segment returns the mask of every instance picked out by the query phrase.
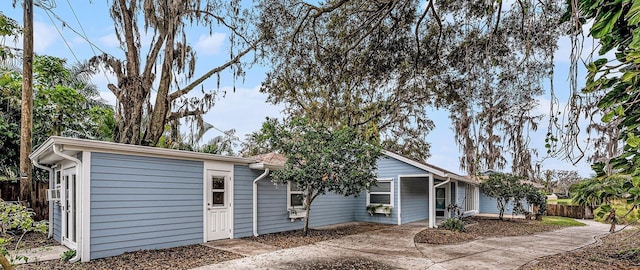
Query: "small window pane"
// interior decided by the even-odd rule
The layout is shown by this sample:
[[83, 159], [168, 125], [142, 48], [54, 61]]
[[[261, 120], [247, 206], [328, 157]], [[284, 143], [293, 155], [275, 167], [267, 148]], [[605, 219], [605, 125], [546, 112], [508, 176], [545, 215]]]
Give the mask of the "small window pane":
[[303, 202], [304, 198], [302, 194], [291, 194], [291, 206], [294, 207], [299, 207], [303, 206]]
[[390, 192], [391, 188], [391, 182], [379, 182], [378, 181], [377, 186], [371, 186], [370, 188], [370, 192]]
[[386, 194], [370, 194], [370, 204], [390, 204], [390, 195]]
[[215, 189], [224, 189], [224, 177], [220, 177], [214, 176], [212, 178], [212, 184], [213, 182], [212, 188]]
[[213, 192], [213, 206], [224, 206], [224, 192]]

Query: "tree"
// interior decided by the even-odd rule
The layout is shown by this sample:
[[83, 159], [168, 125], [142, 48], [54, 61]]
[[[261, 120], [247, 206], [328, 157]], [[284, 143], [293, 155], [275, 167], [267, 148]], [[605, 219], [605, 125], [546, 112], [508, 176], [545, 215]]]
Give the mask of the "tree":
[[[0, 256], [0, 264], [4, 270], [13, 270], [13, 257], [10, 262], [5, 256], [9, 254], [8, 244], [13, 236], [9, 236], [9, 231], [12, 230], [16, 232], [21, 233], [14, 249], [14, 253], [17, 250], [21, 240], [27, 232], [34, 232], [45, 233], [47, 230], [47, 222], [35, 222], [32, 217], [33, 213], [28, 211], [25, 206], [18, 204], [10, 204], [0, 200], [0, 252], [3, 256]], [[17, 259], [29, 259], [27, 258], [18, 258]]]
[[574, 170], [570, 171], [564, 170], [556, 170], [554, 177], [555, 182], [555, 187], [558, 188], [558, 191], [563, 193], [564, 195], [568, 197], [571, 186], [583, 180], [578, 174], [578, 172]]
[[269, 119], [263, 124], [262, 131], [265, 136], [261, 139], [268, 141], [276, 150], [287, 158], [284, 168], [273, 172], [271, 176], [274, 183], [297, 185], [303, 192], [306, 215], [304, 230], [304, 234], [308, 234], [308, 229], [312, 203], [318, 196], [331, 192], [347, 196], [357, 196], [376, 183], [376, 169], [377, 160], [381, 154], [381, 149], [373, 131], [367, 137], [347, 126], [335, 129], [319, 123], [315, 123], [303, 118], [295, 118], [287, 122], [282, 123], [274, 119]]
[[[640, 105], [637, 101], [640, 96], [640, 43], [640, 1], [588, 0], [573, 0], [567, 2], [568, 10], [563, 19], [571, 25], [571, 33], [574, 40], [574, 50], [572, 63], [575, 67], [580, 61], [577, 48], [582, 44], [578, 40], [583, 34], [582, 26], [588, 22], [593, 24], [587, 31], [598, 43], [597, 57], [593, 55], [586, 62], [587, 73], [585, 87], [581, 90], [585, 93], [593, 95], [596, 101], [597, 108], [602, 115], [601, 120], [604, 124], [603, 132], [605, 136], [619, 136], [608, 140], [606, 156], [610, 161], [598, 162], [592, 166], [596, 172], [598, 180], [589, 181], [578, 188], [600, 195], [599, 198], [621, 197], [636, 208], [640, 200], [640, 130], [637, 122], [640, 117]], [[587, 197], [583, 194], [578, 194], [576, 200], [588, 202]], [[608, 180], [621, 177], [625, 180], [623, 184]], [[617, 145], [621, 140], [624, 144], [622, 151], [617, 151]], [[605, 201], [603, 208], [611, 208]], [[573, 114], [580, 114], [579, 110], [573, 110]], [[616, 129], [612, 129], [611, 123]]]
[[[35, 55], [34, 60], [34, 98], [33, 141], [36, 146], [42, 143], [50, 136], [56, 135], [104, 140], [110, 140], [114, 127], [113, 109], [100, 99], [97, 89], [91, 84], [87, 82], [91, 75], [80, 65], [68, 67], [65, 60], [56, 57]], [[0, 170], [13, 173], [7, 173], [6, 178], [14, 177], [18, 167], [19, 141], [20, 129], [18, 125], [21, 114], [21, 85], [22, 77], [19, 71], [19, 67], [13, 66], [9, 60], [0, 64], [0, 134], [2, 150], [0, 153]]]
[[525, 184], [521, 183], [522, 178], [511, 174], [494, 173], [489, 175], [488, 179], [484, 180], [480, 185], [480, 190], [488, 196], [496, 199], [499, 212], [499, 219], [503, 220], [504, 211], [508, 204], [512, 201], [514, 214], [525, 214], [526, 212], [522, 203], [524, 199], [531, 204], [537, 204], [541, 209], [546, 208], [546, 203], [542, 204], [543, 200], [539, 199], [543, 196], [539, 191], [529, 184]]
[[[0, 37], [4, 38], [7, 37], [12, 37], [16, 39], [22, 30], [19, 24], [14, 20], [6, 16], [0, 11]], [[16, 52], [16, 48], [4, 45], [5, 44], [0, 44], [0, 62], [10, 58], [14, 56]]]
[[259, 6], [262, 13], [260, 27], [265, 34], [265, 48], [273, 65], [260, 90], [269, 94], [269, 102], [286, 104], [287, 112], [333, 126], [348, 125], [357, 129], [366, 129], [371, 123], [377, 126], [384, 147], [422, 161], [429, 156], [426, 134], [434, 127], [424, 108], [431, 106], [450, 109], [457, 140], [464, 153], [461, 164], [471, 175], [483, 168], [504, 168], [506, 149], [512, 150], [514, 170], [523, 176], [531, 171], [531, 156], [535, 153], [530, 149], [527, 130], [536, 128], [540, 117], [531, 113], [537, 95], [542, 93], [541, 79], [551, 75], [553, 63], [551, 58], [560, 32], [557, 26], [562, 1], [518, 1], [509, 6], [505, 1], [337, 1], [317, 2], [263, 0]]
[[[91, 63], [96, 67], [102, 64], [117, 77], [117, 83], [106, 86], [117, 97], [116, 115], [117, 123], [114, 141], [122, 143], [156, 146], [164, 132], [166, 124], [175, 121], [187, 120], [202, 124], [202, 117], [215, 103], [217, 96], [217, 89], [204, 91], [203, 82], [213, 76], [217, 76], [219, 87], [220, 73], [230, 69], [234, 79], [243, 76], [245, 64], [241, 60], [257, 47], [259, 38], [252, 34], [254, 28], [246, 25], [254, 19], [250, 8], [242, 8], [240, 0], [224, 1], [217, 0], [204, 2], [196, 0], [174, 1], [112, 0], [110, 12], [114, 22], [116, 35], [125, 54], [124, 59], [106, 54], [92, 58]], [[190, 26], [199, 26], [208, 28], [211, 34], [216, 26], [221, 26], [230, 32], [229, 37], [231, 43], [230, 60], [199, 75], [195, 71], [196, 52], [187, 42], [186, 29]], [[151, 43], [145, 49], [141, 37], [142, 29], [151, 36]], [[192, 91], [201, 88], [201, 96], [194, 95], [199, 91]], [[142, 53], [147, 48], [146, 56]], [[155, 100], [151, 97], [154, 91]]]

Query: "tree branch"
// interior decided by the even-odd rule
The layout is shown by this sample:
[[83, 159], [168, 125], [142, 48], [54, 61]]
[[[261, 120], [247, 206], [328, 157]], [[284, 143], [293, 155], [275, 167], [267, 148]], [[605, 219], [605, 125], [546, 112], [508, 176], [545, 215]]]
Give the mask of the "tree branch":
[[256, 48], [258, 43], [261, 42], [262, 38], [255, 42], [255, 43], [248, 47], [226, 63], [211, 70], [192, 82], [184, 88], [173, 92], [169, 96], [169, 101], [172, 101], [179, 97], [184, 95], [188, 93], [207, 79], [215, 74], [220, 72], [224, 70], [234, 64], [239, 62], [242, 57], [248, 53]]

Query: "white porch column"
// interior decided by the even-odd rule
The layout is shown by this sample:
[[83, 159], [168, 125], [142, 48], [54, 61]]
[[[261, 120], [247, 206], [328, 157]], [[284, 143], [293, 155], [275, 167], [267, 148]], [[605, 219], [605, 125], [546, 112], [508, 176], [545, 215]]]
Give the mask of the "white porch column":
[[428, 193], [429, 199], [429, 203], [428, 207], [429, 211], [429, 228], [434, 228], [436, 223], [436, 217], [435, 200], [434, 195], [435, 197], [434, 180], [433, 175], [431, 172], [429, 175], [429, 182], [428, 189], [429, 187]]

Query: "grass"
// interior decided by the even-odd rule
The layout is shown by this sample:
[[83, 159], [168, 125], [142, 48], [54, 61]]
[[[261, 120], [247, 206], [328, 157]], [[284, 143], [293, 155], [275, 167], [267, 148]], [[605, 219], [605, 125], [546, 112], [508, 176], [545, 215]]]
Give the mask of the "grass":
[[543, 216], [542, 222], [543, 224], [561, 226], [565, 227], [576, 226], [585, 226], [586, 224], [577, 221], [571, 218], [562, 217], [554, 216]]
[[565, 198], [567, 199], [548, 200], [547, 203], [550, 204], [558, 204], [571, 205], [575, 205], [572, 201], [572, 199], [570, 198]]
[[[636, 210], [632, 211], [625, 219], [622, 219], [622, 216], [626, 214], [632, 206], [623, 201], [612, 201], [611, 206], [616, 210], [616, 214], [619, 220], [618, 224], [627, 224], [632, 222], [638, 219], [638, 211]], [[606, 214], [601, 218], [600, 218], [596, 215], [595, 218], [596, 221], [603, 222], [606, 217], [608, 213], [604, 213]], [[601, 208], [597, 208], [594, 212], [594, 214], [596, 214], [600, 211], [601, 211]]]

